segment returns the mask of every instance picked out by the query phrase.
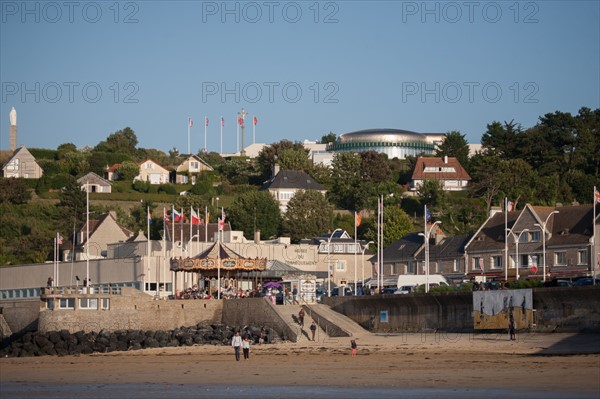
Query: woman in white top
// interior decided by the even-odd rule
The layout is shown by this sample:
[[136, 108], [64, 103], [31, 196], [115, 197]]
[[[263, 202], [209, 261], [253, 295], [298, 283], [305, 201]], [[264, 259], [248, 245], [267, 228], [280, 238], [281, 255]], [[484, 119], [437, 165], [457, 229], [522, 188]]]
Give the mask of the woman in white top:
[[242, 339], [239, 332], [236, 332], [233, 338], [232, 337], [232, 342], [231, 344], [234, 349], [236, 360], [237, 361], [241, 360], [240, 359], [240, 348], [242, 345]]
[[247, 334], [242, 341], [242, 346], [244, 358], [245, 360], [249, 359], [249, 354], [250, 342], [251, 342], [249, 337]]

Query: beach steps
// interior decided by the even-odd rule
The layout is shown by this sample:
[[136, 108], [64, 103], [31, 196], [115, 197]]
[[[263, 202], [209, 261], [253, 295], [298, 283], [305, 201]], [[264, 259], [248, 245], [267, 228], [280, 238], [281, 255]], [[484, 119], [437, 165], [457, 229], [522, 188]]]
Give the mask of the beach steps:
[[[304, 326], [302, 328], [298, 322], [298, 314], [303, 305], [288, 304], [282, 305], [284, 306], [279, 305], [274, 308], [279, 315], [288, 325], [292, 329], [296, 332], [297, 337], [296, 342], [299, 343], [312, 343], [311, 336], [310, 326], [313, 320], [305, 308]], [[322, 338], [326, 336], [325, 331], [317, 325], [317, 330], [315, 336], [316, 337], [315, 341], [318, 342], [320, 337]]]
[[328, 336], [363, 338], [372, 336], [373, 334], [348, 317], [332, 310], [328, 305], [322, 304], [311, 304], [309, 305], [304, 305], [306, 314], [311, 316], [317, 323], [321, 327], [325, 327]]

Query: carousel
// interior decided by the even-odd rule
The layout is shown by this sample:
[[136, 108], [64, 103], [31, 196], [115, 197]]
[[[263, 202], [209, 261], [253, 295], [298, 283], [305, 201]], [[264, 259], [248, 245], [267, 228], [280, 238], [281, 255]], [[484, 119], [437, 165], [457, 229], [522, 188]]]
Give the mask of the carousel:
[[[170, 271], [177, 273], [191, 273], [197, 275], [197, 280], [201, 286], [202, 291], [213, 297], [220, 299], [224, 290], [230, 292], [242, 288], [241, 279], [243, 275], [248, 276], [251, 271], [256, 276], [261, 272], [266, 270], [267, 262], [266, 258], [245, 258], [240, 255], [226, 246], [221, 241], [217, 241], [211, 246], [202, 252], [195, 256], [190, 258], [172, 258], [170, 262]], [[177, 286], [175, 290], [177, 293]]]

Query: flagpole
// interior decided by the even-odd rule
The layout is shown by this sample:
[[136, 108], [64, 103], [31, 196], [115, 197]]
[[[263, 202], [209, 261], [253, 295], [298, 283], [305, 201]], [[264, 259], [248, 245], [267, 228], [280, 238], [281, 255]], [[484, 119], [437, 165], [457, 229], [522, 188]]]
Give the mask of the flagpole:
[[381, 261], [380, 263], [381, 275], [380, 280], [381, 284], [380, 286], [382, 290], [383, 288], [384, 279], [383, 277], [384, 269], [383, 260], [384, 238], [384, 197], [382, 193], [381, 198], [381, 240], [380, 247], [381, 245], [380, 257]]
[[255, 144], [255, 132], [256, 124], [257, 120], [255, 115], [254, 117], [253, 120], [253, 144]]
[[188, 134], [187, 151], [188, 154], [191, 154], [190, 149], [191, 145], [190, 144], [190, 135], [191, 121], [191, 117], [188, 121]]
[[429, 247], [428, 249], [429, 241], [428, 237], [427, 224], [428, 214], [427, 205], [424, 205], [424, 240], [425, 252], [424, 261], [425, 265], [424, 265], [426, 277], [425, 292], [428, 293], [429, 291]]
[[[172, 231], [172, 235], [171, 240], [172, 238], [171, 257], [175, 259], [175, 228], [174, 213], [175, 215], [174, 205], [172, 205], [172, 212], [171, 221], [172, 225], [171, 229]], [[176, 281], [177, 277], [175, 272], [173, 270], [172, 275], [172, 293], [177, 299]]]
[[591, 261], [592, 269], [592, 285], [595, 285], [596, 279], [596, 269], [599, 265], [598, 266], [599, 261], [599, 257], [597, 252], [596, 241], [596, 205], [600, 200], [596, 198], [598, 194], [596, 186], [594, 186], [593, 210], [593, 218], [592, 223], [593, 227], [592, 252], [592, 257]]
[[89, 274], [89, 181], [86, 181], [86, 246], [86, 285], [85, 283], [86, 289], [86, 294], [90, 293], [89, 292], [89, 281], [90, 283]]
[[208, 243], [208, 224], [209, 222], [208, 217], [208, 213], [207, 206], [205, 206], [205, 243]]
[[56, 253], [56, 243], [57, 241], [55, 236], [53, 239], [53, 277], [55, 285], [57, 285], [57, 272]]
[[151, 254], [150, 244], [151, 246], [150, 237], [150, 226], [151, 218], [150, 213], [149, 206], [147, 206], [147, 256], [148, 262], [145, 273], [144, 274], [144, 287], [143, 291], [146, 292], [147, 286], [146, 288], [147, 283], [149, 280], [149, 274], [151, 262], [150, 260]]
[[[163, 269], [165, 268], [167, 263], [166, 246], [166, 232], [167, 234], [166, 225], [166, 209], [167, 208], [163, 207]], [[166, 282], [166, 270], [164, 270], [162, 274], [164, 274], [165, 284]], [[160, 275], [159, 273], [159, 278], [158, 287], [160, 288], [161, 273]], [[164, 286], [165, 292], [166, 290], [166, 283]], [[158, 295], [159, 299], [160, 299], [160, 294]]]
[[[508, 217], [508, 198], [506, 197], [505, 196], [504, 205], [505, 226], [504, 233], [505, 237], [504, 246], [504, 250], [505, 254], [504, 258], [505, 268], [505, 282], [508, 282], [508, 223], [507, 225]], [[518, 271], [517, 269], [517, 273], [518, 275]]]
[[239, 152], [239, 126], [240, 128], [239, 118], [238, 120], [236, 132], [236, 153]]
[[59, 239], [60, 235], [57, 231], [55, 241], [56, 239], [55, 254], [56, 269], [56, 273], [55, 286], [59, 286], [60, 273], [59, 266]]
[[355, 238], [354, 253], [354, 294], [356, 297], [357, 293], [357, 212], [355, 211], [354, 217], [355, 225], [355, 229], [354, 233]]
[[224, 121], [223, 116], [221, 116], [221, 120], [220, 135], [220, 154], [224, 153], [223, 152], [223, 133]]
[[207, 134], [208, 118], [209, 117], [205, 116], [205, 121], [204, 138], [204, 151], [207, 152]]

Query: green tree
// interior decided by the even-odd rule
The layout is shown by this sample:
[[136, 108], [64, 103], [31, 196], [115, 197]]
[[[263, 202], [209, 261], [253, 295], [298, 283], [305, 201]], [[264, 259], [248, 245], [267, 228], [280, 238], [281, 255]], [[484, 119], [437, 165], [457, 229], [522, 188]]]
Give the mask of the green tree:
[[[414, 230], [410, 217], [401, 209], [396, 206], [385, 206], [383, 214], [384, 224], [384, 248]], [[364, 226], [362, 230], [362, 234], [365, 240], [371, 240], [377, 243], [377, 223], [376, 218], [370, 218], [366, 220], [363, 220]]]
[[359, 152], [361, 175], [364, 182], [369, 183], [377, 184], [391, 181], [393, 176], [387, 159], [387, 155], [373, 151]]
[[294, 148], [287, 148], [282, 150], [279, 156], [278, 161], [282, 169], [287, 170], [292, 170], [307, 171], [310, 166], [310, 162], [308, 156], [308, 151], [303, 148], [302, 149]]
[[464, 168], [468, 168], [469, 152], [468, 142], [466, 141], [465, 136], [458, 131], [451, 131], [444, 134], [445, 138], [436, 151], [436, 157], [442, 157], [446, 156], [451, 157], [455, 157]]
[[302, 239], [314, 237], [322, 235], [327, 229], [331, 222], [333, 215], [333, 209], [326, 199], [325, 196], [318, 191], [312, 190], [306, 191], [298, 191], [290, 200], [284, 218], [284, 230], [290, 237], [293, 242], [297, 242]]
[[321, 138], [320, 143], [323, 144], [327, 144], [335, 142], [337, 138], [336, 134], [330, 131], [327, 135], [323, 135]]
[[24, 204], [28, 202], [31, 198], [31, 193], [23, 179], [9, 178], [2, 178], [0, 181], [0, 203]]
[[110, 134], [105, 141], [100, 142], [94, 149], [96, 151], [104, 152], [125, 153], [134, 156], [136, 153], [136, 149], [138, 142], [135, 132], [131, 128], [127, 127], [111, 134]]
[[139, 165], [131, 161], [124, 161], [119, 167], [117, 171], [117, 175], [119, 176], [119, 180], [131, 181], [140, 174], [140, 169]]
[[254, 235], [255, 230], [261, 230], [261, 237], [271, 238], [275, 237], [280, 233], [282, 219], [279, 205], [268, 191], [247, 191], [237, 196], [227, 212], [229, 216], [232, 226], [236, 230], [240, 230], [244, 232], [244, 236], [248, 239], [252, 239]]
[[260, 170], [262, 180], [265, 180], [272, 176], [273, 167], [280, 157], [283, 151], [287, 149], [303, 150], [306, 154], [308, 153], [303, 144], [299, 142], [292, 142], [288, 140], [281, 140], [280, 142], [272, 144], [263, 148], [259, 153], [257, 159], [258, 166]]
[[58, 160], [65, 159], [65, 155], [72, 152], [77, 152], [77, 147], [72, 143], [66, 143], [59, 145], [57, 148], [57, 158]]
[[505, 122], [502, 124], [497, 121], [487, 125], [487, 131], [483, 134], [481, 142], [483, 151], [489, 155], [494, 155], [504, 159], [515, 158], [520, 156], [525, 136], [520, 125], [511, 120], [510, 122]]
[[444, 192], [442, 181], [433, 179], [428, 179], [423, 182], [423, 184], [418, 187], [417, 192], [418, 196], [421, 197], [423, 204], [428, 206], [433, 209], [439, 210], [445, 205], [447, 197], [445, 190]]
[[361, 158], [358, 154], [347, 152], [335, 154], [332, 163], [332, 171], [331, 175], [332, 185], [332, 190], [327, 193], [330, 200], [340, 208], [350, 210], [358, 210], [365, 209], [368, 203], [370, 197], [374, 197], [372, 187], [367, 186], [362, 178], [361, 163]]
[[249, 176], [254, 173], [253, 165], [244, 159], [238, 158], [232, 158], [224, 163], [224, 164], [221, 168], [223, 175], [233, 184], [239, 184], [237, 185], [247, 184], [249, 180]]
[[63, 210], [66, 220], [74, 222], [76, 225], [80, 225], [85, 221], [86, 203], [86, 193], [81, 188], [81, 187], [73, 177], [61, 191], [59, 205]]

